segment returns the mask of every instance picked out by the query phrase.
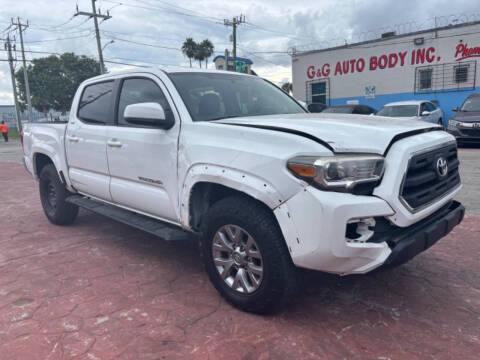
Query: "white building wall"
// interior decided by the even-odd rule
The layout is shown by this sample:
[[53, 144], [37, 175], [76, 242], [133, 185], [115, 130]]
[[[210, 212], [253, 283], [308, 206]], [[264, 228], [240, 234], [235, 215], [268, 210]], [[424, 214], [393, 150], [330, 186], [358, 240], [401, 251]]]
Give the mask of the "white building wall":
[[[457, 89], [459, 85], [452, 80], [453, 74], [445, 72], [447, 86], [442, 89], [432, 89], [432, 91], [415, 92], [415, 82], [416, 68], [422, 66], [432, 66], [434, 76], [438, 75], [435, 69], [441, 70], [434, 65], [446, 66], [452, 71], [454, 65], [444, 65], [454, 63], [472, 63], [469, 74], [468, 87], [478, 87], [480, 82], [480, 70], [476, 63], [480, 56], [480, 23], [469, 25], [462, 25], [409, 35], [392, 37], [383, 40], [301, 54], [292, 60], [292, 77], [294, 98], [307, 102], [311, 100], [306, 82], [328, 79], [330, 104], [344, 103], [350, 99], [356, 99], [360, 102], [378, 107], [389, 101], [401, 100], [421, 97], [430, 100], [435, 99], [450, 102], [465, 98], [468, 94]], [[366, 86], [375, 88], [375, 98], [365, 97]], [[470, 56], [462, 60], [462, 50], [467, 46]], [[414, 45], [414, 38], [423, 38], [423, 45]], [[449, 97], [446, 90], [453, 90]]]

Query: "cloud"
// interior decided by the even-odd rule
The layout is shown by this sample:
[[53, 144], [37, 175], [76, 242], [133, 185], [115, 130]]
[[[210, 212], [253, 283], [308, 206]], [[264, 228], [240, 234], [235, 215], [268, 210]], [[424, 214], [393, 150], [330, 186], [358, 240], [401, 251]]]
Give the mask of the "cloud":
[[[128, 0], [97, 0], [96, 5], [105, 13], [109, 8], [112, 18], [100, 24], [102, 42], [115, 41], [104, 49], [105, 60], [133, 64], [172, 65], [189, 66], [189, 62], [180, 51], [164, 47], [179, 49], [185, 37], [192, 37], [198, 41], [208, 38], [215, 44], [215, 55], [223, 54], [225, 49], [233, 47], [229, 39], [232, 29], [223, 25], [223, 20], [243, 13], [248, 23], [238, 26], [238, 55], [251, 58], [254, 62], [253, 68], [258, 74], [278, 83], [291, 79], [291, 60], [286, 50], [294, 46], [301, 50], [333, 46], [362, 39], [367, 36], [378, 36], [382, 30], [400, 23], [408, 23], [407, 27], [424, 25], [435, 15], [450, 14], [452, 0], [427, 0], [420, 2], [413, 0], [323, 0], [319, 1], [303, 0], [247, 0], [226, 2], [222, 0]], [[73, 17], [76, 2], [60, 0], [0, 0], [1, 13], [0, 20], [0, 31], [7, 27], [11, 17], [29, 20], [31, 26], [24, 33], [28, 59], [45, 55], [29, 51], [62, 53], [68, 51], [97, 58], [97, 50], [92, 20], [82, 16]], [[0, 66], [0, 94], [11, 94], [10, 74], [7, 62], [1, 61]], [[455, 12], [476, 12], [476, 2], [469, 0], [455, 0]], [[78, 0], [79, 10], [91, 11], [91, 0]], [[109, 70], [124, 69], [127, 65], [107, 63]], [[11, 98], [1, 95], [0, 104], [11, 104]], [[3, 55], [2, 59], [6, 59], [5, 51], [0, 51]]]

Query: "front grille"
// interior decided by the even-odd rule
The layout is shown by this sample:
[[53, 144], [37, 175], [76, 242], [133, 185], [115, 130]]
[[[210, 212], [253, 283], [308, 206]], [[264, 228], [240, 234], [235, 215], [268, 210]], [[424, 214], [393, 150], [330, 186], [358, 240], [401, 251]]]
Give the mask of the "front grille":
[[480, 129], [470, 129], [462, 128], [460, 129], [461, 133], [462, 133], [468, 136], [476, 137], [480, 137]]
[[[458, 170], [459, 161], [458, 161], [456, 144], [453, 143], [446, 146], [415, 155], [410, 159], [407, 171], [400, 194], [401, 198], [408, 206], [412, 210], [416, 210], [429, 204], [460, 184], [460, 178]], [[447, 160], [448, 171], [445, 176], [438, 175], [437, 166], [437, 160], [441, 157]]]

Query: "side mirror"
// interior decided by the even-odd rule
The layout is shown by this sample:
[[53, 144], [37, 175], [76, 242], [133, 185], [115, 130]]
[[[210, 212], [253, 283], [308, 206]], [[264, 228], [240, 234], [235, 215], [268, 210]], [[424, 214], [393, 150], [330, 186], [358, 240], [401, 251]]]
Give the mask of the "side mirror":
[[320, 103], [311, 103], [307, 105], [307, 107], [308, 111], [312, 113], [319, 113], [323, 111], [326, 107], [324, 104]]
[[160, 104], [151, 102], [144, 103], [139, 103], [127, 105], [124, 111], [124, 118], [128, 123], [147, 126], [156, 127], [164, 129], [168, 129], [172, 127], [175, 123], [171, 119], [167, 119], [165, 112], [163, 108]]
[[456, 107], [452, 108], [452, 111], [457, 112], [459, 111], [459, 107]]
[[424, 110], [421, 114], [421, 116], [427, 116], [431, 114], [431, 112], [425, 110], [425, 112]]

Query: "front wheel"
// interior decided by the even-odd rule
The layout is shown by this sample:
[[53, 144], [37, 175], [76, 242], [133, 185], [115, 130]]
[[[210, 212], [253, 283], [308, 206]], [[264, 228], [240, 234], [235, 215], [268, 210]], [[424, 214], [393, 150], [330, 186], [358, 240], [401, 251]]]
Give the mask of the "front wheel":
[[73, 223], [78, 214], [79, 209], [78, 206], [68, 203], [65, 200], [70, 194], [60, 180], [56, 169], [53, 164], [47, 164], [42, 168], [39, 178], [39, 188], [41, 201], [44, 212], [49, 221], [57, 225], [65, 225]]
[[296, 286], [297, 270], [293, 264], [280, 229], [271, 211], [256, 201], [240, 196], [233, 196], [219, 201], [210, 208], [206, 215], [202, 227], [203, 237], [201, 248], [206, 270], [212, 283], [224, 298], [236, 307], [242, 310], [262, 314], [276, 311], [289, 301], [295, 293]]

